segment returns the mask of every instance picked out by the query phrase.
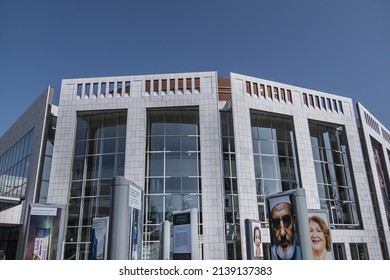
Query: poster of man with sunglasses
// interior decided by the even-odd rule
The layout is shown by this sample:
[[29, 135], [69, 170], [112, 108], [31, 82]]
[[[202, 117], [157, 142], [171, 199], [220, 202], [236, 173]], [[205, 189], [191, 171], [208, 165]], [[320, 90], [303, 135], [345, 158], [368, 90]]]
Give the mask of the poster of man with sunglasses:
[[270, 230], [271, 236], [271, 258], [274, 260], [302, 260], [302, 254], [296, 230], [296, 216], [294, 212], [294, 209], [290, 195], [281, 195], [283, 196], [270, 197], [268, 198]]

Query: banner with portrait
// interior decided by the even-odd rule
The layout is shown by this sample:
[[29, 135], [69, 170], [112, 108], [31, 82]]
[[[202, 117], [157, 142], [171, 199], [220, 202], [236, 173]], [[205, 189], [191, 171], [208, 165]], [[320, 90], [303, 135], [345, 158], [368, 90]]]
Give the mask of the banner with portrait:
[[312, 259], [311, 245], [308, 230], [308, 217], [305, 190], [302, 188], [292, 190], [269, 195], [266, 199], [268, 213], [270, 234], [271, 238], [271, 260], [308, 260]]
[[316, 210], [312, 209], [308, 211], [308, 216], [310, 239], [312, 247], [313, 260], [333, 260], [333, 252], [331, 238], [331, 233], [328, 213], [324, 210], [316, 209]]
[[261, 225], [259, 220], [245, 219], [245, 230], [247, 255], [247, 259], [250, 260], [262, 260], [263, 258], [262, 240], [261, 235], [260, 225]]

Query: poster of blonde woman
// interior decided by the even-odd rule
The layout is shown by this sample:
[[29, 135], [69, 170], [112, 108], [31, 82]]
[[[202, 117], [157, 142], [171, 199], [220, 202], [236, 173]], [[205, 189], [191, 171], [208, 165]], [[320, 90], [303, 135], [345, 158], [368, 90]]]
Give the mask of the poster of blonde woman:
[[325, 210], [309, 210], [308, 213], [309, 228], [310, 234], [310, 238], [312, 246], [313, 260], [333, 260], [333, 256], [331, 239], [329, 223], [328, 215]]

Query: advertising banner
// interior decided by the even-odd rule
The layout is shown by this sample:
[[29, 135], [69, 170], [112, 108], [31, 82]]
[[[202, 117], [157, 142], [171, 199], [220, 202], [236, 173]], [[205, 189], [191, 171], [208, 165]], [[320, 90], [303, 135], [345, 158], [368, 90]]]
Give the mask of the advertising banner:
[[260, 224], [260, 220], [245, 219], [246, 244], [247, 252], [247, 259], [250, 260], [262, 260], [263, 258], [262, 242], [261, 237]]
[[308, 229], [308, 218], [306, 202], [305, 190], [302, 188], [294, 190], [288, 191], [270, 195], [267, 198], [270, 234], [271, 238], [271, 258], [274, 260], [305, 260], [312, 259], [312, 255], [310, 239]]
[[379, 182], [379, 186], [381, 191], [383, 202], [385, 208], [385, 212], [387, 219], [390, 225], [390, 200], [388, 190], [389, 192], [389, 188], [387, 185], [384, 169], [383, 167], [385, 167], [385, 162], [383, 161], [383, 157], [378, 148], [372, 146], [373, 150], [375, 163], [377, 171]]
[[130, 233], [129, 252], [129, 259], [136, 260], [140, 260], [142, 256], [142, 215], [143, 195], [143, 191], [138, 187], [130, 182], [129, 199], [129, 206], [130, 228], [129, 235]]
[[195, 260], [199, 258], [198, 247], [197, 213], [197, 209], [188, 209], [190, 210], [178, 211], [174, 211], [173, 214], [173, 260]]
[[102, 217], [100, 218], [93, 218], [93, 221], [91, 233], [91, 250], [90, 259], [93, 260], [107, 260], [107, 253], [109, 222], [109, 217]]
[[53, 260], [60, 259], [60, 252], [63, 228], [63, 206], [59, 205], [30, 204], [26, 243], [24, 259], [29, 260]]
[[331, 238], [331, 233], [329, 225], [329, 220], [328, 213], [324, 210], [317, 209], [315, 210], [308, 210], [308, 217], [310, 237], [312, 247], [313, 259], [316, 260], [333, 260], [333, 256]]

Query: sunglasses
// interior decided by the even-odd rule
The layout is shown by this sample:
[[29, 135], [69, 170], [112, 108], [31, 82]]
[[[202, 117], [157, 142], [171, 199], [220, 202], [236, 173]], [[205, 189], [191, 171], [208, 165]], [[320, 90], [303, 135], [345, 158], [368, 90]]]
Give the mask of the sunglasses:
[[288, 214], [289, 215], [284, 215], [281, 219], [279, 218], [272, 218], [272, 224], [275, 230], [276, 228], [276, 230], [280, 229], [281, 225], [281, 221], [283, 222], [284, 226], [288, 228], [292, 223], [292, 216]]

